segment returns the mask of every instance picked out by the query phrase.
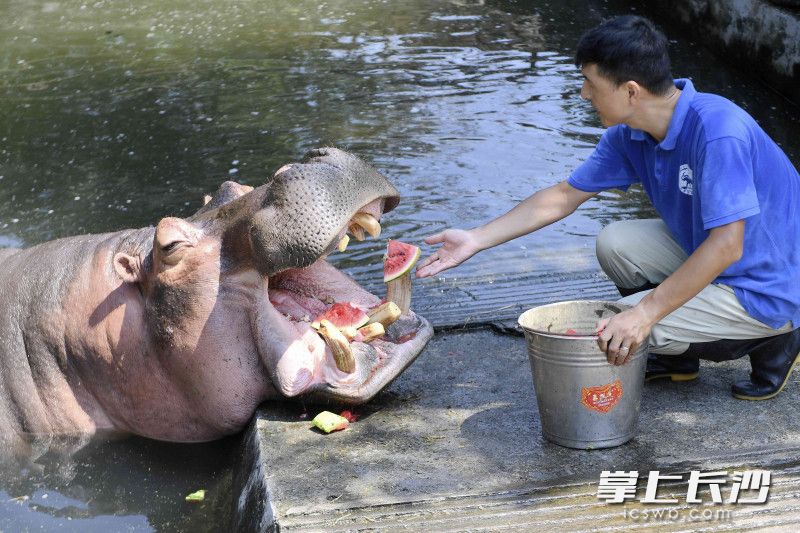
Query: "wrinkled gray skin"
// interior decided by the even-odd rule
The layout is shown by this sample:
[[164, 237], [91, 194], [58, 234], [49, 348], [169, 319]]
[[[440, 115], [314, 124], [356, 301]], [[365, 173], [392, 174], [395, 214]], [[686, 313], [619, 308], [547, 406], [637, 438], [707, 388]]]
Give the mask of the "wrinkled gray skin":
[[17, 455], [35, 456], [67, 439], [83, 441], [98, 431], [126, 432], [169, 441], [206, 441], [242, 430], [261, 401], [291, 397], [355, 404], [368, 401], [414, 361], [433, 333], [426, 320], [409, 311], [378, 340], [352, 344], [357, 369], [350, 375], [337, 369], [329, 348], [307, 322], [334, 302], [350, 302], [367, 310], [380, 303], [380, 298], [367, 292], [325, 261], [358, 211], [378, 217], [397, 206], [399, 194], [384, 177], [357, 157], [332, 147], [311, 151], [302, 162], [280, 168], [267, 184], [254, 189], [228, 181], [192, 218], [163, 218], [156, 227], [66, 238], [25, 249], [0, 249], [0, 447]]

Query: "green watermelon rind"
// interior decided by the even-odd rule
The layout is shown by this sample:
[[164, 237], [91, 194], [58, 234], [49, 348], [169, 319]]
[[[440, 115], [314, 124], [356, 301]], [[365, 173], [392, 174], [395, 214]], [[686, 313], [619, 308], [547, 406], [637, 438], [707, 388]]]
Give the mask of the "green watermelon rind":
[[[420, 248], [410, 244], [409, 244], [394, 240], [396, 241], [390, 241], [387, 245], [387, 251], [384, 263], [384, 282], [387, 283], [400, 277], [408, 273], [413, 267], [419, 259], [421, 252]], [[389, 256], [389, 247], [394, 243], [398, 243], [404, 247], [410, 248], [414, 248], [414, 256], [400, 264], [403, 265], [395, 272], [391, 274], [386, 273], [387, 263], [393, 258]]]

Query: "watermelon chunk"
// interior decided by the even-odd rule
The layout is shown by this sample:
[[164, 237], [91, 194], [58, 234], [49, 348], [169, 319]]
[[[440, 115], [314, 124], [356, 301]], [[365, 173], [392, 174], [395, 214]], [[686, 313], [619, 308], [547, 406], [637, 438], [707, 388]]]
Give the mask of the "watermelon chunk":
[[389, 240], [384, 263], [384, 282], [392, 281], [409, 272], [420, 257], [420, 249], [419, 247], [396, 240]]
[[349, 423], [348, 419], [328, 411], [321, 411], [312, 421], [313, 425], [325, 433], [342, 430], [348, 427]]
[[322, 320], [328, 320], [339, 329], [350, 327], [357, 329], [361, 327], [367, 323], [369, 319], [368, 315], [363, 311], [349, 303], [334, 303], [327, 311], [315, 318], [311, 326], [317, 329]]

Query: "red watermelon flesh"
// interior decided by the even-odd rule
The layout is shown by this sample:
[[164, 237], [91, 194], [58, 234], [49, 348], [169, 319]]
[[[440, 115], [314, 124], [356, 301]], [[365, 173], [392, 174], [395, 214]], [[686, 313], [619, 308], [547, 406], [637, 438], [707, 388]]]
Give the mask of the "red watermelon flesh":
[[384, 282], [389, 282], [409, 272], [417, 261], [420, 255], [420, 248], [416, 246], [395, 240], [389, 240], [384, 263]]
[[318, 327], [320, 322], [324, 319], [329, 320], [335, 326], [340, 329], [348, 326], [358, 328], [364, 325], [369, 319], [366, 313], [362, 310], [354, 306], [349, 303], [335, 303], [326, 311], [315, 319], [312, 323], [312, 327]]

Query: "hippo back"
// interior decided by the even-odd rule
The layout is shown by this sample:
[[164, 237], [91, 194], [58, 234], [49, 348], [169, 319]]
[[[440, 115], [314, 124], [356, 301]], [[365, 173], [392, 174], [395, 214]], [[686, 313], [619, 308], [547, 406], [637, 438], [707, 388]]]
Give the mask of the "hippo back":
[[16, 248], [0, 248], [0, 263], [2, 262], [4, 258], [8, 257], [18, 252], [20, 250]]

